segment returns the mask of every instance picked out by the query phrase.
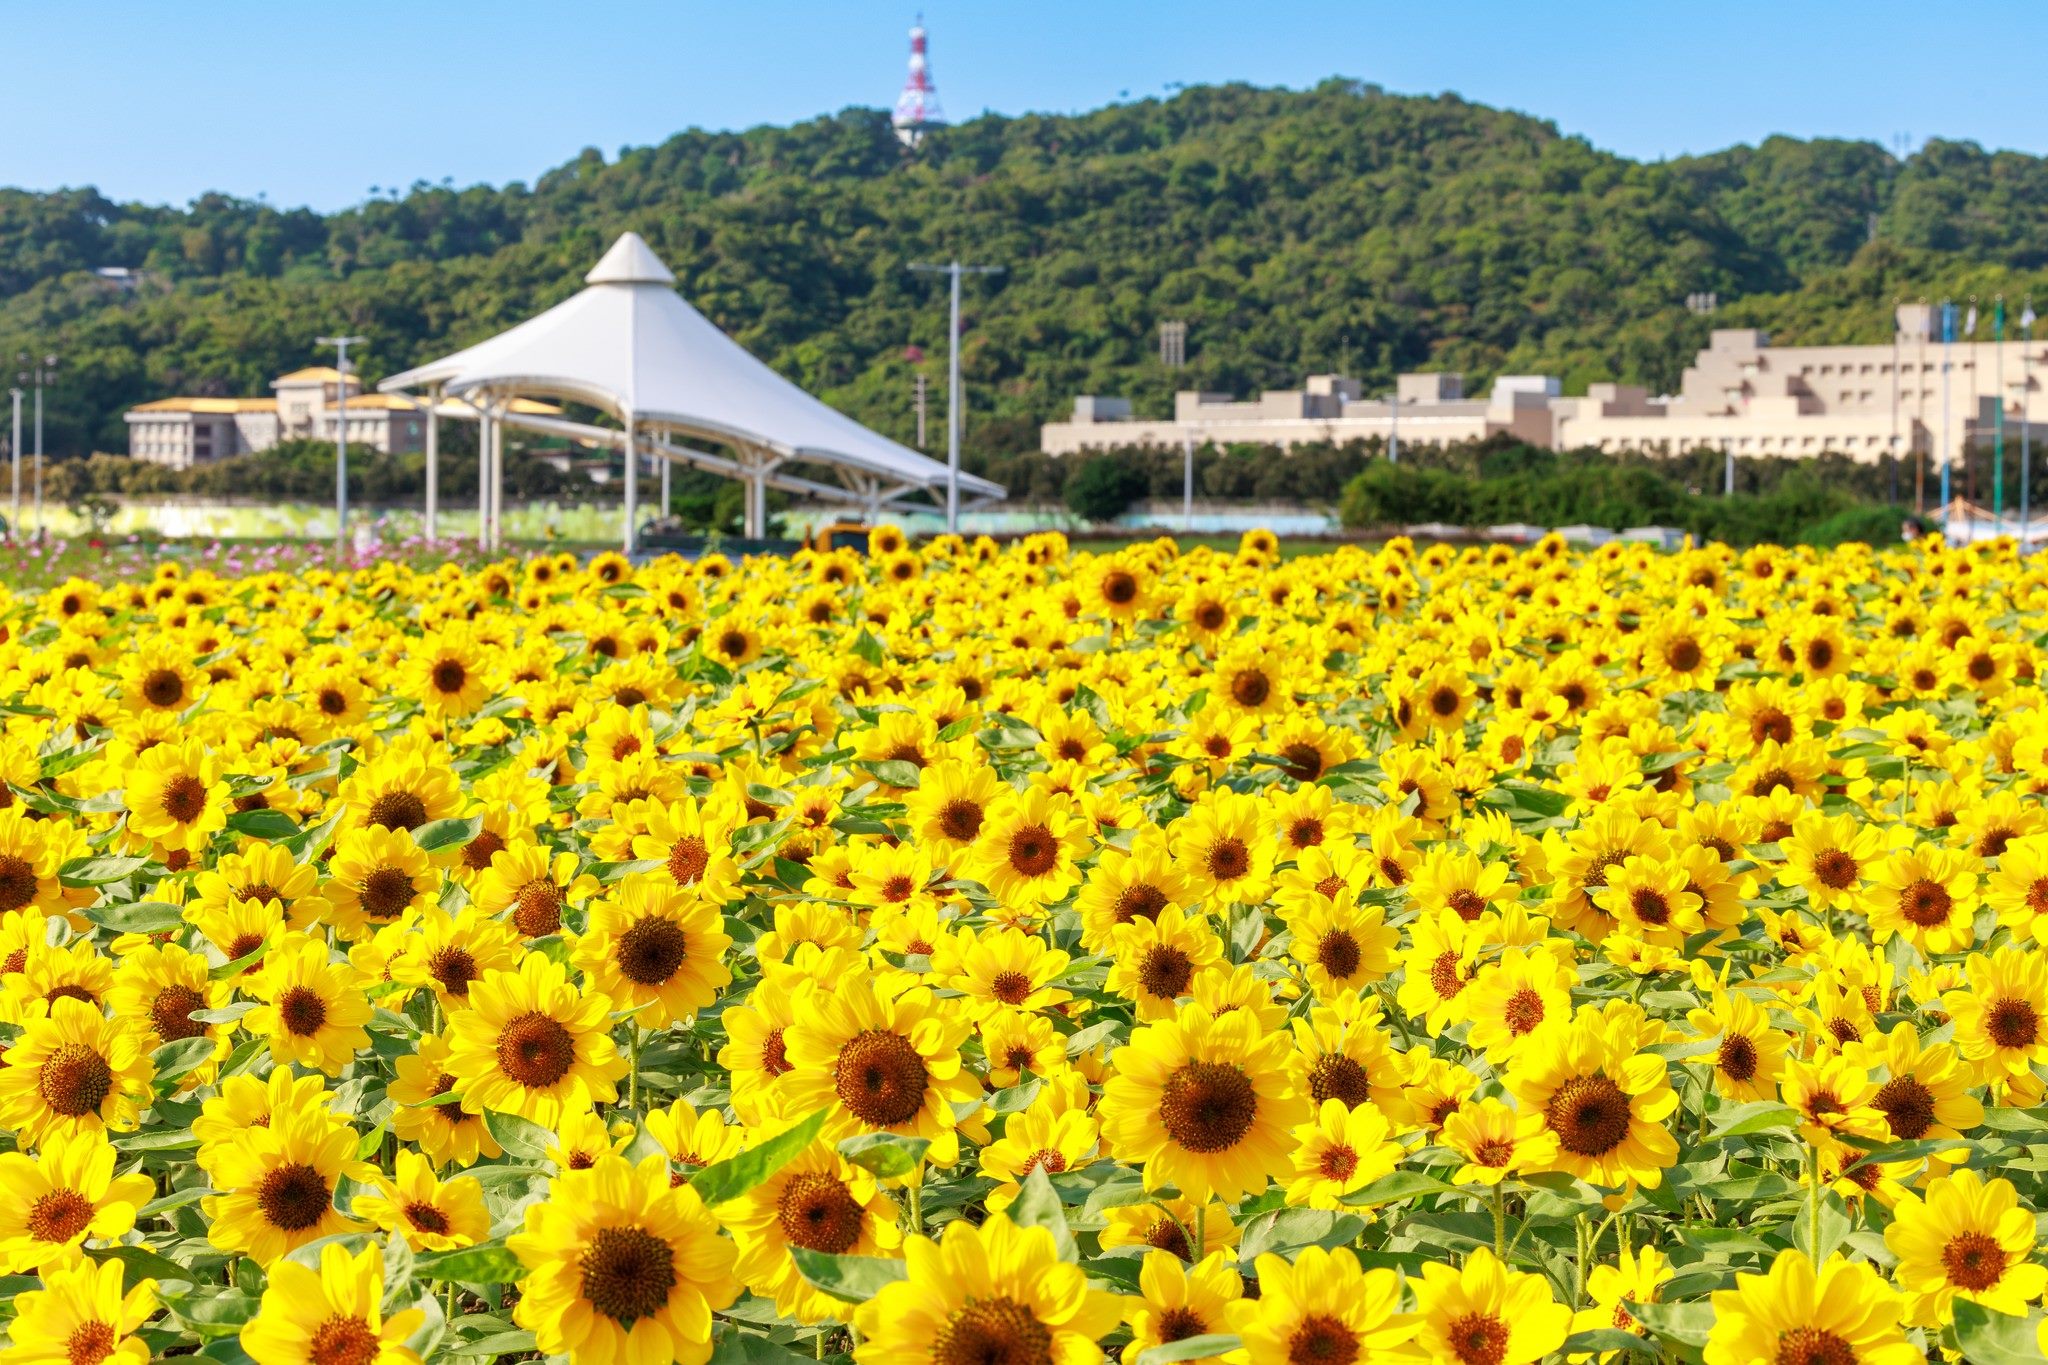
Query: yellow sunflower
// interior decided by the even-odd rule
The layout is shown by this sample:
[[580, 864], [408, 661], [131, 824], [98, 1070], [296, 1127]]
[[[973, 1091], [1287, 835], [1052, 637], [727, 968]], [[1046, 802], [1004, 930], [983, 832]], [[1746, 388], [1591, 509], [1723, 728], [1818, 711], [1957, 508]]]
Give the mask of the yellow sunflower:
[[796, 1001], [797, 1020], [784, 1035], [785, 1056], [792, 1069], [783, 1082], [783, 1099], [794, 1113], [832, 1106], [825, 1135], [837, 1139], [862, 1131], [887, 1131], [930, 1139], [929, 1159], [944, 1167], [958, 1160], [957, 1110], [980, 1096], [980, 1083], [963, 1066], [960, 1049], [973, 1027], [966, 1017], [949, 1012], [928, 989], [913, 983], [856, 978], [837, 983], [833, 989], [805, 992]]
[[1295, 1091], [1286, 1072], [1289, 1040], [1285, 1034], [1264, 1034], [1248, 1011], [1235, 1011], [1218, 1019], [1192, 1010], [1142, 1027], [1113, 1055], [1099, 1110], [1104, 1136], [1120, 1159], [1141, 1162], [1147, 1190], [1173, 1185], [1190, 1198], [1204, 1201], [1212, 1191], [1229, 1201], [1264, 1190], [1271, 1178], [1285, 1171], [1293, 1148], [1292, 1130], [1305, 1119], [1308, 1105]]
[[41, 1288], [23, 1292], [14, 1299], [16, 1315], [8, 1331], [12, 1345], [0, 1355], [8, 1365], [144, 1365], [152, 1359], [151, 1346], [133, 1334], [157, 1311], [156, 1281], [144, 1278], [123, 1294], [124, 1263], [118, 1260], [94, 1261], [79, 1258], [45, 1273]]
[[29, 1149], [49, 1139], [135, 1128], [154, 1070], [135, 1027], [106, 1017], [79, 999], [61, 998], [51, 1003], [47, 1014], [29, 1019], [21, 1035], [8, 1047], [0, 1074], [0, 1124], [14, 1131], [18, 1145]]
[[1703, 1354], [1707, 1365], [1752, 1365], [1758, 1361], [1792, 1360], [1867, 1365], [1924, 1365], [1925, 1353], [1904, 1336], [1905, 1303], [1868, 1264], [1831, 1256], [1817, 1273], [1805, 1252], [1781, 1251], [1764, 1274], [1738, 1273], [1735, 1288], [1715, 1291], [1712, 1296], [1713, 1322]]
[[0, 1154], [0, 1273], [40, 1272], [50, 1265], [66, 1261], [85, 1240], [116, 1241], [133, 1228], [139, 1209], [156, 1195], [152, 1178], [142, 1173], [114, 1176], [116, 1152], [100, 1134], [83, 1133], [49, 1139], [34, 1157], [15, 1152]]
[[462, 1090], [462, 1107], [473, 1114], [491, 1110], [513, 1113], [552, 1128], [563, 1114], [585, 1109], [595, 1102], [617, 1100], [617, 1081], [628, 1068], [610, 1034], [611, 1003], [603, 994], [570, 985], [565, 968], [539, 953], [529, 953], [516, 972], [492, 971], [470, 989], [470, 1009], [455, 1013], [448, 1022], [451, 1046], [446, 1065]]
[[928, 1365], [932, 1361], [1056, 1361], [1063, 1365], [1084, 1365], [1102, 1358], [1096, 1342], [1116, 1326], [1122, 1313], [1116, 1296], [1090, 1288], [1080, 1267], [1060, 1261], [1051, 1232], [1039, 1227], [1019, 1227], [999, 1213], [977, 1228], [963, 1219], [947, 1224], [939, 1241], [914, 1236], [906, 1242], [907, 1277], [889, 1284], [855, 1310], [854, 1323], [862, 1339], [853, 1356], [860, 1365]]
[[129, 770], [123, 793], [130, 831], [169, 851], [197, 854], [217, 831], [223, 829], [232, 806], [229, 785], [222, 779], [215, 755], [199, 740], [158, 744], [139, 756]]
[[442, 1250], [472, 1245], [489, 1238], [491, 1222], [480, 1183], [474, 1177], [457, 1177], [443, 1182], [436, 1177], [429, 1162], [416, 1152], [402, 1149], [397, 1156], [394, 1177], [374, 1176], [378, 1193], [359, 1195], [352, 1204], [352, 1212], [383, 1229], [400, 1234], [415, 1251]]
[[616, 886], [611, 895], [592, 903], [587, 931], [577, 940], [571, 956], [591, 986], [623, 1009], [638, 1008], [635, 1025], [661, 1029], [710, 1005], [733, 976], [721, 959], [732, 943], [717, 907], [653, 876], [633, 876]]
[[588, 1169], [567, 1171], [553, 1181], [549, 1199], [527, 1205], [523, 1229], [506, 1242], [526, 1268], [514, 1320], [535, 1332], [542, 1352], [566, 1356], [577, 1365], [639, 1365], [656, 1360], [701, 1365], [711, 1356], [712, 1313], [730, 1305], [739, 1294], [734, 1244], [719, 1235], [718, 1224], [689, 1185], [672, 1186], [666, 1158], [656, 1153], [634, 1166], [623, 1157], [606, 1153]]
[[814, 1287], [798, 1273], [790, 1253], [791, 1246], [831, 1255], [890, 1256], [903, 1244], [894, 1204], [878, 1190], [872, 1174], [849, 1163], [826, 1142], [815, 1142], [766, 1181], [720, 1211], [722, 1220], [732, 1233], [738, 1249], [736, 1274], [752, 1292], [774, 1300], [778, 1312], [805, 1324], [844, 1317], [846, 1306]]
[[348, 964], [330, 960], [331, 952], [326, 942], [300, 935], [288, 937], [267, 955], [250, 989], [262, 1002], [241, 1021], [250, 1034], [268, 1037], [273, 1058], [336, 1075], [370, 1042], [365, 1025], [373, 1013], [362, 975]]
[[1635, 1052], [1630, 1041], [1605, 1028], [1597, 1015], [1588, 1012], [1573, 1021], [1550, 1025], [1528, 1043], [1506, 1081], [1520, 1107], [1540, 1113], [1560, 1144], [1555, 1168], [1594, 1184], [1618, 1188], [1632, 1181], [1656, 1188], [1664, 1170], [1676, 1161], [1679, 1146], [1663, 1122], [1679, 1107], [1661, 1055]]
[[424, 1311], [410, 1308], [387, 1316], [384, 1312], [384, 1265], [382, 1248], [373, 1244], [352, 1255], [344, 1245], [332, 1244], [322, 1247], [318, 1271], [293, 1261], [278, 1261], [271, 1269], [257, 1314], [242, 1327], [239, 1338], [243, 1351], [266, 1365], [420, 1365], [420, 1356], [403, 1343], [423, 1324]]
[[272, 1116], [271, 1126], [244, 1130], [215, 1154], [210, 1171], [218, 1192], [200, 1201], [208, 1223], [207, 1237], [220, 1251], [246, 1254], [266, 1267], [305, 1243], [362, 1226], [333, 1206], [337, 1183], [343, 1177], [367, 1183], [375, 1169], [355, 1157], [359, 1138], [353, 1130], [305, 1112]]
[[1352, 1250], [1309, 1247], [1291, 1264], [1273, 1252], [1260, 1255], [1256, 1263], [1259, 1298], [1235, 1300], [1227, 1309], [1228, 1318], [1251, 1361], [1344, 1361], [1397, 1359], [1417, 1328], [1409, 1316], [1400, 1312], [1401, 1284], [1395, 1272], [1385, 1269], [1362, 1270]]

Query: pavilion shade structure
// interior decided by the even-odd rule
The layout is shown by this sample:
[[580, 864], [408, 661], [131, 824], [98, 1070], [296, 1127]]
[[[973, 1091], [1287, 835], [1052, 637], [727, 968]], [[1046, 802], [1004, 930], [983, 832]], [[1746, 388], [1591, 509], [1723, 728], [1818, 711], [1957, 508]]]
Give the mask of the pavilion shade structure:
[[[675, 292], [673, 275], [638, 235], [627, 231], [585, 277], [587, 288], [553, 308], [488, 340], [385, 380], [379, 390], [437, 392], [469, 403], [488, 421], [554, 431], [636, 450], [642, 457], [671, 460], [741, 479], [748, 484], [747, 531], [758, 536], [765, 530], [765, 491], [770, 485], [864, 508], [871, 515], [904, 498], [945, 491], [948, 467], [875, 433], [791, 383], [727, 336]], [[508, 411], [513, 398], [567, 398], [618, 418], [620, 431]], [[1002, 486], [962, 473], [960, 491], [972, 503], [1002, 499]], [[628, 459], [625, 543], [633, 549], [638, 459]], [[711, 443], [733, 452], [725, 457], [689, 443]]]

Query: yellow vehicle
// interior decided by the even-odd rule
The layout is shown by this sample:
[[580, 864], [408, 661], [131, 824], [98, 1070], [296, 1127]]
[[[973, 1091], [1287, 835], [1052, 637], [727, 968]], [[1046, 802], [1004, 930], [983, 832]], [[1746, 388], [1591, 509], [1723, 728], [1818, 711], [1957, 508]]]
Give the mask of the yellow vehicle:
[[873, 528], [867, 524], [851, 522], [835, 522], [819, 528], [811, 534], [806, 543], [808, 548], [821, 553], [838, 548], [852, 548], [864, 551]]

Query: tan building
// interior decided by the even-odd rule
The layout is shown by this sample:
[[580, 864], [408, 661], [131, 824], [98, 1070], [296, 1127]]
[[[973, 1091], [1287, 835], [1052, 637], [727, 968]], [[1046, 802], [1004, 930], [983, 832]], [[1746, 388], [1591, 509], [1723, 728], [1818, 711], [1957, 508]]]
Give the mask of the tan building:
[[[1399, 436], [1404, 445], [1473, 441], [1503, 431], [1551, 448], [1678, 453], [1703, 447], [1752, 456], [1813, 456], [1832, 451], [1873, 463], [1890, 451], [1904, 458], [1922, 451], [1931, 463], [1992, 442], [2002, 400], [2009, 443], [2023, 414], [2048, 437], [2048, 339], [1940, 342], [1935, 306], [1917, 303], [1897, 309], [1898, 344], [1774, 348], [1759, 330], [1718, 329], [1684, 374], [1677, 395], [1653, 397], [1642, 387], [1598, 382], [1583, 397], [1561, 398], [1557, 380], [1542, 376], [1503, 376], [1484, 402], [1464, 399], [1459, 375], [1401, 375], [1397, 381]], [[1271, 392], [1247, 403], [1205, 393], [1181, 392], [1172, 421], [1135, 421], [1125, 399], [1077, 398], [1073, 419], [1043, 427], [1042, 448], [1053, 455], [1125, 445], [1179, 446], [1184, 441], [1278, 445], [1388, 437], [1395, 430], [1396, 407], [1383, 400], [1361, 401], [1357, 380], [1316, 375], [1301, 392]]]
[[1543, 376], [1502, 376], [1485, 399], [1466, 399], [1459, 374], [1400, 374], [1391, 397], [1365, 399], [1358, 380], [1336, 375], [1311, 375], [1302, 391], [1267, 391], [1254, 400], [1239, 401], [1226, 394], [1186, 391], [1176, 394], [1174, 418], [1162, 421], [1135, 420], [1128, 400], [1089, 396], [1076, 398], [1071, 420], [1042, 426], [1042, 450], [1055, 456], [1122, 446], [1180, 447], [1189, 438], [1200, 444], [1260, 443], [1289, 447], [1305, 443], [1336, 443], [1398, 435], [1401, 442], [1425, 445], [1472, 441], [1503, 431], [1535, 443], [1548, 443], [1557, 381]]
[[409, 453], [424, 448], [424, 414], [403, 396], [362, 393], [359, 377], [322, 366], [297, 370], [272, 381], [273, 398], [167, 398], [140, 405], [127, 413], [131, 457], [183, 469], [198, 463], [268, 449], [287, 439], [310, 438], [334, 441], [344, 385], [347, 393], [347, 439], [351, 445], [386, 453]]

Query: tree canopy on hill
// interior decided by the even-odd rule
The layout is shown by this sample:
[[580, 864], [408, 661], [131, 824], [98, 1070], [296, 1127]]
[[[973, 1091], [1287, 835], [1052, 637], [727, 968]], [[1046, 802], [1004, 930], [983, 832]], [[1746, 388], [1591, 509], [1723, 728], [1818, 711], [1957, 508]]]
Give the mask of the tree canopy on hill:
[[[0, 189], [0, 354], [55, 348], [66, 361], [50, 410], [55, 450], [125, 449], [121, 410], [164, 393], [245, 394], [313, 357], [312, 337], [342, 328], [369, 335], [361, 360], [371, 380], [487, 335], [567, 296], [616, 232], [638, 229], [674, 268], [685, 296], [769, 363], [882, 431], [906, 440], [913, 430], [907, 346], [921, 347], [936, 378], [945, 348], [942, 289], [906, 264], [954, 256], [1008, 267], [967, 289], [968, 452], [975, 459], [1036, 448], [1036, 428], [1078, 392], [1120, 393], [1161, 414], [1178, 387], [1248, 392], [1337, 368], [1382, 386], [1400, 369], [1560, 373], [1571, 391], [1600, 378], [1671, 387], [1711, 325], [1764, 325], [1781, 340], [1883, 341], [1894, 299], [1946, 293], [2048, 293], [2048, 159], [1935, 141], [1901, 163], [1874, 144], [1780, 138], [1707, 156], [1646, 165], [1599, 150], [1546, 122], [1445, 97], [1407, 97], [1336, 79], [1307, 91], [1212, 86], [1073, 116], [984, 117], [934, 134], [915, 158], [898, 148], [882, 111], [859, 109], [785, 128], [685, 133], [609, 160], [594, 150], [526, 185], [454, 189], [427, 185], [329, 216], [208, 194], [183, 209], [117, 204], [88, 189], [39, 194]], [[1190, 368], [1170, 373], [1157, 362], [1156, 324], [1172, 317], [1190, 322]], [[140, 289], [114, 290], [89, 272], [113, 264], [150, 272]], [[1711, 321], [1685, 312], [1685, 295], [1716, 291], [1725, 305]]]

